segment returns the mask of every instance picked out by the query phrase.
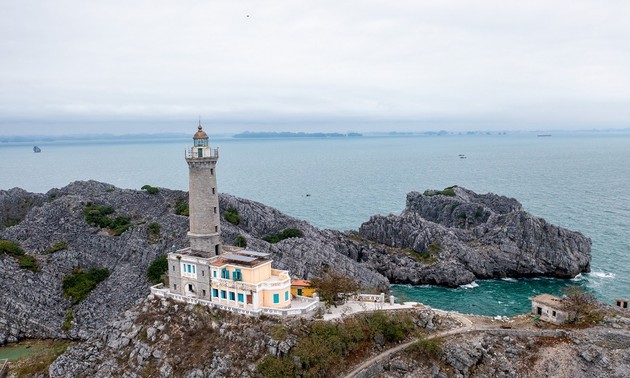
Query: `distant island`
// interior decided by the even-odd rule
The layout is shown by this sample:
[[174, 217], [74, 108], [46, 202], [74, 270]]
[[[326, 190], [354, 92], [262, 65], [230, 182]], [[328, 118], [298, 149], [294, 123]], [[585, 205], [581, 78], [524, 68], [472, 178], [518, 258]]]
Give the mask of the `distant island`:
[[322, 133], [318, 132], [314, 133], [298, 132], [255, 132], [245, 131], [245, 132], [233, 135], [233, 138], [250, 139], [273, 138], [332, 138], [355, 137], [360, 137], [364, 135], [354, 132], [350, 132], [346, 134], [342, 133]]

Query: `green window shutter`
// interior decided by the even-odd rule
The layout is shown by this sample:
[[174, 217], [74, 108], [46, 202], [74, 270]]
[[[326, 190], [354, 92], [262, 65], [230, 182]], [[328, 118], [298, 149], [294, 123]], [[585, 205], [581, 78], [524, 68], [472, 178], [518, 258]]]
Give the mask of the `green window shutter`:
[[275, 304], [279, 303], [279, 294], [273, 294], [273, 303]]

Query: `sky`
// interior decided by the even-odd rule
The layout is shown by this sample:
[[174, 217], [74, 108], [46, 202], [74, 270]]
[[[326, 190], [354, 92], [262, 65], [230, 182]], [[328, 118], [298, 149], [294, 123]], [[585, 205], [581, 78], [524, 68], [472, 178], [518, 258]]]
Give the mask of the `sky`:
[[362, 0], [221, 1], [103, 0], [87, 1], [5, 0], [0, 2], [0, 135], [102, 133], [186, 132], [200, 120], [212, 132], [238, 132], [246, 130], [331, 131], [525, 130], [630, 128], [630, 2], [626, 0], [530, 0], [524, 1], [482, 0], [384, 1]]

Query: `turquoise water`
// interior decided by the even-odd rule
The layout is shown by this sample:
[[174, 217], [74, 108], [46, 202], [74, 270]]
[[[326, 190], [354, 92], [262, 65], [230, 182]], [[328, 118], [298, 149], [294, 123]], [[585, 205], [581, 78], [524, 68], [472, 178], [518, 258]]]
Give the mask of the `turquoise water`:
[[[579, 133], [540, 138], [533, 134], [477, 136], [413, 137], [372, 137], [337, 139], [234, 140], [226, 139], [212, 141], [221, 148], [218, 172], [219, 190], [261, 202], [320, 227], [343, 230], [356, 229], [373, 214], [399, 213], [404, 207], [406, 193], [457, 184], [481, 193], [490, 192], [517, 198], [528, 211], [558, 225], [582, 232], [593, 239], [592, 273], [583, 275], [576, 280], [555, 280], [481, 281], [469, 288], [450, 289], [430, 287], [393, 286], [396, 295], [446, 309], [493, 315], [506, 315], [528, 311], [527, 297], [542, 292], [559, 293], [566, 284], [578, 284], [592, 291], [602, 299], [611, 302], [616, 296], [630, 296], [630, 242], [626, 234], [630, 228], [630, 134], [596, 133]], [[182, 155], [192, 140], [182, 139], [167, 142], [154, 140], [109, 143], [55, 142], [38, 144], [42, 149], [42, 154], [33, 154], [31, 144], [0, 144], [0, 190], [18, 186], [30, 191], [44, 192], [53, 187], [62, 187], [75, 180], [95, 179], [122, 187], [139, 189], [144, 184], [187, 190], [187, 167]], [[468, 159], [459, 159], [457, 154], [465, 154]]]

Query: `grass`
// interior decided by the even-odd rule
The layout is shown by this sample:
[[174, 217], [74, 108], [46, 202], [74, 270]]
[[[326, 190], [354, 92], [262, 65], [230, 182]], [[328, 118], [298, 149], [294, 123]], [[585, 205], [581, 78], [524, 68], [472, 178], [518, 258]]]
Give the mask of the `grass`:
[[22, 248], [17, 244], [11, 241], [7, 240], [0, 240], [0, 254], [6, 254], [16, 259], [18, 262], [20, 268], [29, 270], [33, 272], [38, 272], [39, 268], [37, 261], [33, 256], [26, 254]]
[[55, 243], [50, 247], [48, 248], [42, 253], [49, 254], [63, 250], [64, 250], [68, 248], [68, 244], [66, 242], [60, 241]]
[[452, 185], [454, 186], [447, 187], [440, 191], [432, 190], [426, 190], [422, 195], [429, 196], [441, 195], [453, 197], [457, 196], [454, 190], [457, 186], [458, 185]]
[[242, 235], [239, 235], [235, 238], [234, 243], [235, 246], [244, 248], [247, 246], [247, 242], [246, 238]]
[[443, 349], [442, 340], [438, 339], [429, 339], [421, 338], [409, 347], [408, 352], [413, 355], [415, 359], [428, 358], [433, 359], [437, 359], [441, 356]]
[[120, 216], [113, 219], [108, 216], [114, 213], [113, 208], [109, 206], [99, 205], [88, 203], [85, 207], [83, 211], [86, 220], [88, 224], [111, 230], [111, 231], [114, 236], [118, 236], [125, 232], [127, 229], [131, 227], [130, 218], [126, 216]]
[[240, 222], [240, 217], [238, 214], [237, 210], [234, 208], [228, 208], [224, 213], [224, 218], [230, 223], [234, 225], [238, 225]]
[[[339, 322], [313, 322], [301, 330], [302, 334], [298, 336], [297, 343], [291, 350], [288, 355], [278, 358], [267, 355], [258, 362], [257, 369], [262, 376], [270, 378], [291, 376], [318, 377], [339, 376], [344, 368], [365, 357], [375, 346], [375, 336], [381, 335], [386, 343], [394, 344], [402, 341], [415, 333], [415, 326], [413, 322], [413, 316], [409, 313], [390, 313], [380, 311], [344, 319]], [[279, 330], [279, 326], [274, 326], [271, 330], [272, 337]]]
[[70, 330], [72, 326], [72, 322], [74, 318], [73, 308], [69, 308], [67, 311], [66, 317], [63, 324], [62, 325], [61, 329], [65, 331], [66, 331]]
[[185, 216], [189, 216], [189, 206], [188, 204], [183, 197], [179, 197], [176, 199], [175, 208], [175, 214]]
[[160, 236], [161, 231], [161, 227], [159, 223], [155, 222], [150, 222], [147, 227], [147, 231], [149, 242], [150, 243], [154, 243], [158, 241]]
[[7, 358], [11, 356], [6, 356], [1, 352], [9, 353], [14, 352], [15, 358], [8, 358], [12, 361], [9, 370], [9, 374], [20, 377], [47, 376], [47, 371], [51, 363], [67, 350], [68, 348], [76, 343], [63, 340], [27, 340], [22, 341], [18, 344], [13, 346], [0, 347], [0, 358]]
[[70, 274], [64, 277], [62, 285], [64, 296], [71, 299], [73, 305], [77, 304], [86, 298], [91, 291], [101, 282], [105, 280], [110, 274], [108, 269], [106, 268], [101, 269], [93, 268], [86, 272], [79, 268], [77, 268]]
[[438, 261], [437, 255], [438, 256], [442, 249], [441, 245], [438, 243], [431, 243], [426, 249], [425, 251], [421, 252], [411, 249], [406, 249], [402, 251], [416, 260], [425, 264], [431, 264]]
[[267, 235], [262, 238], [264, 240], [268, 242], [273, 244], [289, 238], [298, 237], [303, 237], [303, 233], [299, 230], [294, 228], [288, 228], [278, 233]]

